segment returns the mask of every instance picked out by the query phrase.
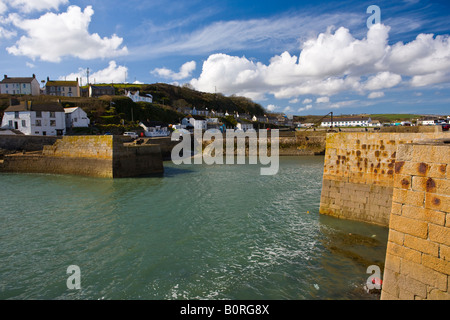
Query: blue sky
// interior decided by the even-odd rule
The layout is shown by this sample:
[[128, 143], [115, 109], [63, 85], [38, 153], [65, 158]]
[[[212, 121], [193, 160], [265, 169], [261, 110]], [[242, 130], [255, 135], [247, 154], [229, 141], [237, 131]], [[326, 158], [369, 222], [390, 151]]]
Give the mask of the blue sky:
[[[29, 76], [34, 73], [40, 79], [73, 79], [79, 76], [86, 84], [86, 69], [90, 68], [91, 82], [122, 82], [187, 84], [200, 91], [247, 96], [271, 111], [297, 115], [326, 114], [331, 111], [337, 114], [382, 113], [450, 114], [450, 4], [446, 1], [307, 1], [212, 1], [78, 0], [0, 0], [0, 74], [11, 76]], [[377, 5], [381, 11], [381, 23], [368, 29], [367, 20], [372, 14], [366, 12], [369, 5]]]

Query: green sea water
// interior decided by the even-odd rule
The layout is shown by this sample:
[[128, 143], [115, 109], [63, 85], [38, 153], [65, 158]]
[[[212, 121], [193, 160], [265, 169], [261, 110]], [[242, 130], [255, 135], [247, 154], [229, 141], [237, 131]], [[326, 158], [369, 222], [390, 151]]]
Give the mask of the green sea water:
[[[383, 267], [388, 232], [386, 228], [332, 218], [319, 214], [324, 157], [281, 157], [279, 174], [272, 176], [259, 176], [259, 166], [249, 165], [176, 165], [166, 161], [164, 176], [114, 180], [69, 176], [26, 174], [0, 174], [0, 299], [140, 299], [151, 300], [218, 299], [247, 300], [380, 299], [377, 295], [367, 293], [363, 288], [368, 277], [367, 269], [371, 264]], [[67, 267], [77, 265], [80, 269], [81, 290], [69, 290], [67, 286]]]

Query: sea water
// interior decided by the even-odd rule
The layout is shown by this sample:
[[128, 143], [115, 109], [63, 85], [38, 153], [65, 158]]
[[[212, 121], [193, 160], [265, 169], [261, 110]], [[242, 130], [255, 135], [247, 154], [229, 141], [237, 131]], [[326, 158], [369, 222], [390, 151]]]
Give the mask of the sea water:
[[[319, 214], [324, 158], [320, 157], [281, 157], [279, 174], [272, 176], [260, 176], [260, 167], [253, 165], [176, 165], [165, 161], [165, 172], [163, 176], [114, 180], [73, 176], [30, 174], [0, 174], [0, 299], [143, 299], [147, 300], [222, 299], [242, 300], [379, 299], [377, 295], [365, 292], [364, 287], [369, 276], [367, 270], [372, 264], [383, 268], [388, 233], [388, 229], [361, 223], [337, 219]], [[79, 266], [80, 290], [70, 290], [67, 284], [68, 266]]]

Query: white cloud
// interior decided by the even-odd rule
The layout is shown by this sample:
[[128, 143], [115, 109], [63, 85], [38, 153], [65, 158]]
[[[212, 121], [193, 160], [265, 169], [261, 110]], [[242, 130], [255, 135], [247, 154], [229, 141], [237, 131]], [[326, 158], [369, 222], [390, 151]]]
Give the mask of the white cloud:
[[298, 112], [302, 112], [312, 109], [313, 107], [312, 105], [308, 105], [304, 107], [298, 109]]
[[319, 97], [318, 99], [317, 97], [316, 103], [329, 103], [330, 101], [329, 97]]
[[79, 6], [70, 6], [67, 11], [59, 14], [49, 12], [36, 19], [22, 19], [19, 15], [15, 14], [10, 15], [12, 23], [17, 27], [25, 31], [27, 35], [20, 38], [13, 47], [6, 48], [10, 54], [21, 56], [26, 56], [33, 59], [39, 58], [42, 60], [52, 62], [60, 62], [63, 57], [74, 57], [86, 60], [100, 58], [107, 58], [128, 54], [127, 48], [122, 46], [123, 39], [114, 34], [109, 38], [106, 37], [102, 38], [96, 33], [90, 34], [88, 30], [94, 11], [91, 6], [86, 7], [83, 12]]
[[297, 98], [293, 99], [292, 98], [289, 102], [289, 103], [294, 104], [298, 103], [299, 101], [299, 99]]
[[393, 87], [397, 85], [402, 81], [402, 77], [400, 75], [394, 74], [390, 72], [381, 72], [374, 76], [370, 77], [364, 85], [364, 89], [369, 90], [371, 91], [376, 90], [384, 89]]
[[193, 71], [195, 71], [196, 67], [196, 62], [194, 61], [189, 61], [191, 62], [187, 62], [181, 66], [179, 72], [177, 73], [169, 69], [165, 68], [158, 68], [154, 69], [151, 73], [158, 76], [168, 79], [175, 80], [180, 80], [185, 79], [191, 76]]
[[[299, 57], [287, 52], [274, 56], [268, 64], [252, 61], [244, 57], [231, 56], [223, 53], [213, 54], [204, 62], [201, 75], [197, 78], [191, 80], [191, 85], [200, 91], [213, 92], [216, 86], [223, 94], [239, 94], [256, 100], [263, 99], [269, 94], [278, 99], [292, 99], [304, 95], [331, 96], [344, 92], [355, 92], [360, 94], [388, 89], [402, 84], [417, 87], [441, 83], [450, 82], [450, 42], [448, 36], [418, 35], [415, 40], [408, 43], [398, 43], [391, 46], [388, 42], [390, 28], [379, 23], [369, 29], [366, 37], [360, 40], [353, 37], [348, 29], [341, 27], [334, 32], [331, 28], [319, 35], [303, 43]], [[305, 99], [304, 104], [309, 104], [313, 101]]]
[[3, 38], [4, 38], [8, 39], [13, 37], [16, 36], [17, 33], [14, 31], [8, 30], [0, 26], [0, 39]]
[[292, 113], [293, 109], [289, 106], [288, 106], [282, 110], [284, 111], [282, 112], [287, 113]]
[[369, 94], [368, 97], [370, 99], [372, 99], [381, 98], [385, 96], [384, 92], [373, 92]]
[[29, 68], [35, 68], [35, 65], [29, 62], [26, 62], [26, 66]]
[[0, 0], [0, 14], [4, 14], [7, 10], [8, 9], [5, 3], [4, 4], [4, 0]]
[[[126, 75], [128, 72], [128, 68], [124, 66], [117, 65], [116, 61], [110, 61], [108, 66], [104, 69], [96, 71], [97, 72], [90, 73], [89, 79], [91, 84], [96, 83], [124, 83]], [[79, 79], [83, 79], [83, 83], [86, 84], [87, 79], [86, 69], [79, 68], [78, 72], [75, 72], [65, 76], [60, 77], [60, 79], [71, 79], [73, 80], [77, 78]]]
[[275, 111], [278, 107], [272, 104], [271, 104], [267, 106], [267, 110], [270, 112], [271, 112]]
[[10, 6], [23, 12], [28, 13], [35, 11], [41, 11], [53, 9], [58, 10], [61, 5], [65, 5], [69, 3], [69, 0], [9, 0], [8, 3]]
[[313, 102], [313, 100], [308, 98], [304, 100], [303, 103], [304, 104], [309, 104]]

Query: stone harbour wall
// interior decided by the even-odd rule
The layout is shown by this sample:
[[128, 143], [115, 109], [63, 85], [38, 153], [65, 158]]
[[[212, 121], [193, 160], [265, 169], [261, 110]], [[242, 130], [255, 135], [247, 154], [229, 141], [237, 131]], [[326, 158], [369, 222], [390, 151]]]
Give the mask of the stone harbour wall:
[[393, 193], [393, 201], [390, 215], [389, 234], [381, 300], [415, 300], [419, 299], [440, 300], [450, 300], [449, 288], [450, 282], [450, 144], [408, 144], [398, 146], [397, 159], [395, 166]]
[[364, 132], [360, 133], [331, 133], [327, 135], [323, 182], [321, 198], [320, 213], [340, 218], [366, 222], [388, 227], [392, 203], [397, 154], [397, 148], [401, 145], [421, 141], [431, 141], [450, 137], [450, 133], [436, 132], [415, 133], [403, 132], [395, 132], [373, 133]]
[[124, 138], [120, 136], [67, 136], [50, 146], [44, 146], [42, 153], [26, 154], [17, 154], [5, 156], [0, 165], [0, 171], [4, 172], [25, 173], [38, 173], [61, 174], [78, 175], [108, 178], [122, 178], [156, 174], [164, 172], [161, 150], [159, 145], [146, 145], [142, 146], [124, 145]]

